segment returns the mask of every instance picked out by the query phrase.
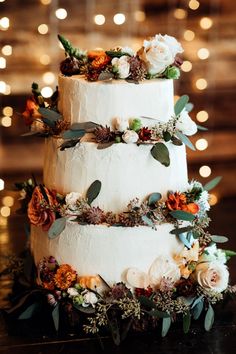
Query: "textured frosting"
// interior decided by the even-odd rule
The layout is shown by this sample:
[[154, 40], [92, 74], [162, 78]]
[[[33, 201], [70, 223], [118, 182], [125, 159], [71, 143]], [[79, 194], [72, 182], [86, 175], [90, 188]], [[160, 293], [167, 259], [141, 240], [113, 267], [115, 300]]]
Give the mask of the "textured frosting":
[[184, 146], [176, 146], [171, 143], [167, 143], [170, 155], [170, 167], [165, 167], [153, 158], [150, 152], [151, 146], [147, 145], [126, 144], [122, 143], [113, 145], [107, 149], [97, 150], [97, 144], [86, 142], [79, 144], [75, 147], [62, 151], [59, 150], [60, 140], [51, 138], [46, 140], [46, 144], [44, 170], [44, 181], [46, 186], [63, 194], [71, 192], [79, 192], [84, 195], [91, 184], [97, 179], [102, 182], [102, 188], [100, 194], [93, 203], [106, 211], [118, 212], [123, 211], [131, 200], [137, 197], [142, 200], [150, 194], [154, 192], [160, 192], [164, 197], [169, 189], [175, 191], [185, 189], [188, 181], [187, 174], [186, 151]]
[[31, 247], [35, 260], [36, 264], [45, 256], [54, 256], [60, 264], [68, 263], [75, 268], [80, 276], [96, 275], [99, 274], [110, 284], [121, 281], [125, 281], [125, 275], [128, 268], [135, 267], [142, 271], [147, 273], [151, 265], [156, 258], [161, 255], [172, 256], [183, 249], [183, 244], [176, 239], [176, 236], [169, 233], [173, 228], [173, 224], [165, 224], [157, 226], [157, 230], [142, 226], [130, 228], [122, 227], [109, 227], [102, 225], [82, 225], [72, 222], [67, 222], [66, 228], [59, 237], [53, 239], [49, 239], [46, 233], [42, 231], [41, 227], [32, 226], [31, 239]]
[[152, 80], [147, 80], [139, 84], [128, 83], [124, 80], [117, 80], [110, 82], [89, 82], [81, 76], [66, 77], [61, 75], [59, 77], [59, 111], [63, 114], [64, 119], [72, 123], [79, 122], [92, 121], [103, 125], [107, 125], [111, 126], [113, 119], [118, 117], [123, 118], [132, 118], [142, 116], [146, 116], [156, 118], [162, 121], [168, 121], [173, 113], [173, 80], [162, 79]]

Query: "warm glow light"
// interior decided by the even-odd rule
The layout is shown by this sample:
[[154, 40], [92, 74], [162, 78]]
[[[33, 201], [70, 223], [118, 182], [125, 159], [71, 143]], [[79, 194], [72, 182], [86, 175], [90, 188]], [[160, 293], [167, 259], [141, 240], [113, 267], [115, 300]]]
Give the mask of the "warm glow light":
[[0, 81], [0, 93], [5, 93], [7, 85], [6, 84], [4, 81]]
[[12, 46], [8, 45], [6, 45], [2, 47], [2, 54], [6, 56], [10, 56], [12, 53]]
[[9, 28], [10, 24], [9, 18], [8, 17], [4, 17], [0, 19], [0, 28], [3, 30], [7, 30]]
[[6, 67], [6, 59], [4, 57], [0, 57], [0, 69], [5, 69]]
[[203, 111], [199, 111], [196, 116], [197, 120], [200, 122], [204, 122], [208, 120], [209, 116], [207, 111], [201, 110]]
[[40, 0], [43, 5], [49, 5], [51, 2], [51, 0]]
[[4, 190], [4, 180], [0, 179], [0, 191], [3, 190]]
[[198, 139], [195, 144], [196, 148], [201, 151], [202, 151], [208, 148], [208, 141], [206, 139], [202, 138], [200, 139]]
[[210, 176], [211, 174], [211, 168], [209, 166], [205, 165], [203, 166], [201, 166], [199, 170], [199, 174], [203, 177], [206, 178]]
[[0, 0], [0, 2], [4, 2], [6, 0]]
[[182, 65], [181, 66], [182, 71], [187, 72], [191, 71], [192, 69], [192, 63], [189, 61], [184, 61]]
[[122, 13], [118, 13], [114, 15], [113, 20], [116, 25], [122, 25], [126, 20], [126, 18], [124, 14]]
[[67, 16], [67, 12], [64, 8], [60, 8], [56, 10], [55, 13], [56, 17], [61, 20], [65, 19]]
[[1, 121], [1, 125], [5, 127], [10, 127], [12, 124], [12, 118], [7, 116], [3, 117], [2, 117]]
[[51, 72], [45, 72], [43, 75], [43, 79], [44, 83], [49, 84], [49, 85], [54, 83], [55, 79], [55, 75]]
[[2, 200], [3, 205], [8, 207], [12, 207], [14, 204], [14, 198], [11, 196], [5, 196]]
[[186, 30], [184, 33], [184, 39], [187, 41], [192, 41], [195, 37], [195, 33], [191, 30]]
[[198, 57], [202, 60], [204, 60], [208, 58], [210, 54], [209, 50], [206, 48], [200, 48], [197, 53]]
[[138, 22], [144, 22], [146, 18], [146, 15], [144, 11], [143, 11], [137, 10], [139, 11], [135, 11], [134, 14], [134, 19]]
[[38, 32], [43, 35], [48, 33], [48, 26], [45, 24], [40, 24], [38, 27]]
[[0, 210], [0, 214], [4, 217], [9, 217], [11, 212], [10, 208], [7, 206], [3, 206]]
[[201, 78], [197, 80], [196, 81], [196, 88], [200, 90], [202, 90], [206, 89], [208, 84], [206, 80], [207, 79]]
[[42, 96], [46, 98], [48, 98], [52, 96], [53, 92], [52, 88], [47, 86], [45, 87], [43, 87], [41, 91]]
[[178, 8], [174, 10], [174, 16], [175, 18], [180, 20], [186, 18], [187, 16], [187, 12], [183, 9]]
[[205, 30], [207, 30], [211, 28], [213, 24], [213, 20], [211, 18], [207, 17], [203, 17], [202, 19], [201, 17], [200, 23], [200, 27]]
[[11, 86], [6, 84], [6, 86], [4, 94], [6, 95], [10, 95], [11, 93]]
[[2, 113], [6, 116], [12, 116], [13, 114], [13, 108], [9, 106], [7, 106], [3, 108]]
[[40, 56], [40, 60], [39, 58], [41, 64], [46, 65], [50, 64], [51, 60], [49, 55], [45, 54], [44, 54]]
[[210, 197], [209, 202], [210, 205], [212, 206], [216, 204], [217, 204], [218, 200], [218, 197], [214, 194], [210, 194], [209, 197]]
[[104, 24], [106, 20], [104, 15], [100, 14], [98, 14], [94, 16], [94, 20], [95, 24], [99, 25], [103, 25]]
[[193, 10], [197, 10], [198, 9], [200, 5], [199, 1], [195, 0], [190, 0], [189, 3], [189, 8]]

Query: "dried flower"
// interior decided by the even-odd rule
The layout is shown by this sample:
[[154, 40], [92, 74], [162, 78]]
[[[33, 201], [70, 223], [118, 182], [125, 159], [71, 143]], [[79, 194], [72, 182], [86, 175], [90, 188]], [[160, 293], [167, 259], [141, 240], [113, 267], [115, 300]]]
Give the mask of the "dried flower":
[[60, 70], [62, 74], [68, 76], [80, 74], [80, 66], [81, 64], [79, 60], [74, 57], [67, 57], [66, 59], [61, 62], [60, 66]]
[[90, 224], [100, 224], [104, 222], [105, 218], [104, 212], [98, 207], [91, 207], [86, 211], [84, 217], [85, 215], [85, 220]]
[[194, 295], [196, 292], [196, 284], [191, 278], [185, 279], [181, 278], [177, 283], [176, 286], [177, 292], [179, 296], [189, 297], [190, 296]]
[[75, 270], [73, 270], [71, 266], [67, 264], [63, 264], [58, 268], [54, 277], [54, 281], [56, 286], [60, 289], [62, 290], [66, 290], [73, 285], [77, 278], [77, 275]]
[[144, 80], [147, 73], [147, 71], [146, 64], [137, 56], [133, 56], [129, 58], [130, 69], [130, 73], [129, 78], [132, 80], [136, 81], [140, 81]]
[[100, 127], [96, 128], [94, 132], [96, 141], [98, 143], [106, 143], [112, 141], [114, 137], [114, 133], [112, 131], [111, 133], [110, 127], [106, 126], [107, 127]]
[[41, 118], [41, 114], [38, 111], [39, 106], [36, 102], [34, 98], [32, 97], [33, 98], [29, 98], [26, 102], [26, 108], [24, 112], [22, 114], [23, 117], [26, 125], [31, 125], [35, 119], [40, 118]]
[[138, 134], [139, 135], [139, 139], [142, 141], [146, 141], [150, 140], [152, 135], [152, 131], [148, 128], [146, 127], [142, 127], [144, 128], [141, 128]]

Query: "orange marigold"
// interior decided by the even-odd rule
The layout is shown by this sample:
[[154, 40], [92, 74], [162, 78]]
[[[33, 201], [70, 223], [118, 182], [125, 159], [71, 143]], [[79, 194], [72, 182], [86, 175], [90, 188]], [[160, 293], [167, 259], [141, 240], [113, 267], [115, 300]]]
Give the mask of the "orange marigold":
[[66, 290], [71, 286], [73, 285], [77, 278], [77, 274], [75, 270], [73, 270], [71, 266], [67, 264], [63, 264], [58, 268], [56, 273], [54, 277], [55, 286], [62, 290]]

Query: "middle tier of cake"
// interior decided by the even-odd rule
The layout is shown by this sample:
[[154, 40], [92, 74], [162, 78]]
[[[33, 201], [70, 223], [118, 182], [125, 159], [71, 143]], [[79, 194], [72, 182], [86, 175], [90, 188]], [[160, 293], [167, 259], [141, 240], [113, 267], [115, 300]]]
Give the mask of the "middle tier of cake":
[[186, 154], [185, 146], [176, 146], [171, 143], [167, 143], [170, 156], [170, 166], [166, 167], [152, 157], [150, 151], [152, 146], [148, 145], [125, 144], [123, 143], [113, 145], [106, 149], [99, 150], [96, 143], [84, 142], [79, 144], [75, 147], [61, 151], [59, 147], [61, 143], [61, 139], [49, 138], [46, 142], [44, 169], [44, 181], [47, 188], [54, 189], [61, 194], [65, 195], [71, 192], [79, 192], [84, 197], [87, 190], [92, 183], [96, 180], [102, 181], [102, 188], [100, 194], [93, 203], [94, 206], [98, 206], [105, 211], [111, 211], [116, 213], [124, 211], [130, 201], [135, 198], [139, 198], [142, 202], [149, 194], [156, 192], [160, 192], [164, 198], [168, 191], [182, 191], [186, 189], [188, 181], [187, 171]]

